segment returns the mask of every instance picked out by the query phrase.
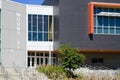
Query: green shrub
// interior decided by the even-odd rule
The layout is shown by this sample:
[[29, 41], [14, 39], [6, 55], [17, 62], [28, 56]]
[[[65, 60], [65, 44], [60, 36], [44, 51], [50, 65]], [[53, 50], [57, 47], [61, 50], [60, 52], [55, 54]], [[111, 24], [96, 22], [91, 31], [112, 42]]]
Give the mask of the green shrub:
[[74, 77], [74, 74], [73, 76], [72, 70], [74, 70], [80, 67], [84, 62], [86, 58], [85, 55], [81, 54], [79, 51], [79, 49], [73, 48], [69, 45], [67, 45], [61, 44], [59, 50], [60, 55], [60, 59], [61, 65], [64, 67], [62, 68], [68, 69], [71, 77]]
[[60, 80], [67, 77], [67, 76], [64, 70], [61, 66], [40, 66], [38, 69], [38, 70], [40, 73], [44, 73], [48, 76], [47, 77], [54, 80], [59, 78], [59, 80]]

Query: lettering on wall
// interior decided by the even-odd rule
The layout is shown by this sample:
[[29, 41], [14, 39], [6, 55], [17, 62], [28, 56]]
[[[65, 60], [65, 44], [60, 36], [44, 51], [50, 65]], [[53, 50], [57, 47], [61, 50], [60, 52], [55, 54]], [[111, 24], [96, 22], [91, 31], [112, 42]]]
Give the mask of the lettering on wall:
[[[22, 17], [21, 13], [17, 12], [16, 13], [16, 26], [17, 30], [16, 28], [17, 32], [17, 35], [19, 38], [20, 32], [21, 20], [21, 15]], [[20, 46], [20, 41], [18, 37], [17, 43], [17, 47], [19, 50]]]

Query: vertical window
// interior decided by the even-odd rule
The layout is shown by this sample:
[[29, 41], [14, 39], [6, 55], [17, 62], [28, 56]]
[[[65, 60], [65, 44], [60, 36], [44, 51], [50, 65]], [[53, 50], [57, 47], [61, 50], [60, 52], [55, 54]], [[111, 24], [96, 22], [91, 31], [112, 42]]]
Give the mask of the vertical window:
[[38, 15], [38, 32], [41, 32], [42, 30], [42, 15]]
[[44, 18], [44, 31], [46, 31], [47, 33], [48, 29], [48, 16], [45, 15]]

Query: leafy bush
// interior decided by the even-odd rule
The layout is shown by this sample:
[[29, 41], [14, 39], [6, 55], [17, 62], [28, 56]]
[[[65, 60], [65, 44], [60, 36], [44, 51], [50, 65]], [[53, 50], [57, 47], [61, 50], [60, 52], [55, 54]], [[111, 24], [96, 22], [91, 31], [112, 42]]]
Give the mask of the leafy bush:
[[53, 79], [54, 80], [59, 78], [59, 80], [60, 80], [67, 77], [67, 76], [64, 70], [61, 66], [53, 66], [47, 65], [49, 66], [40, 66], [38, 69], [39, 72], [44, 73], [49, 77], [47, 78]]
[[79, 68], [84, 62], [85, 58], [86, 59], [84, 55], [79, 53], [79, 50], [75, 48], [72, 48], [68, 45], [61, 45], [59, 49], [59, 53], [61, 54], [60, 61], [61, 61], [61, 65], [64, 67], [62, 68], [69, 69], [70, 73], [71, 73], [71, 77], [74, 76], [72, 72], [72, 70]]

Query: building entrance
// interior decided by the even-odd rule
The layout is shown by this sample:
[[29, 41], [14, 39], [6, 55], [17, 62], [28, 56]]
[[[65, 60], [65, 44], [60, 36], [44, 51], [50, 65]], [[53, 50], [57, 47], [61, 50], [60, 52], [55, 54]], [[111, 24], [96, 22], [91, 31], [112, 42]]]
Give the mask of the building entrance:
[[54, 54], [50, 52], [28, 52], [28, 57], [27, 61], [28, 59], [27, 63], [28, 67], [32, 66], [33, 67], [44, 65], [57, 65], [58, 63], [58, 54]]

